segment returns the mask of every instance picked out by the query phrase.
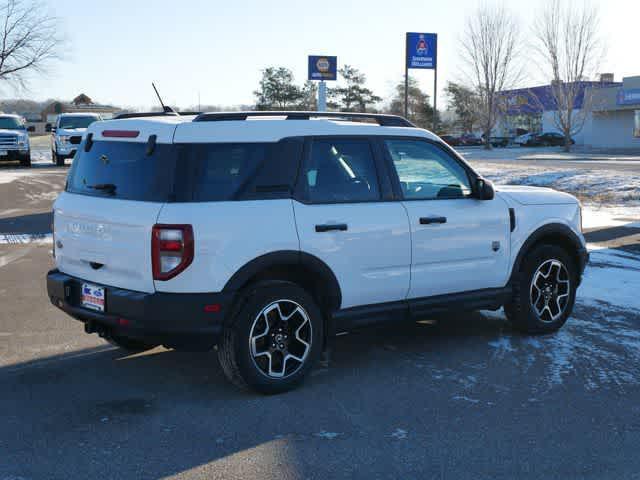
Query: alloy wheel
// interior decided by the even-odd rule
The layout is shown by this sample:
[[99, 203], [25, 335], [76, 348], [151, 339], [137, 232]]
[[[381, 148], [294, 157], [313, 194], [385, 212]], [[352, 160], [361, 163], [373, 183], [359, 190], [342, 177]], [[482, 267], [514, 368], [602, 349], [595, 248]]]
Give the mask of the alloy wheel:
[[310, 352], [312, 339], [312, 326], [308, 313], [301, 305], [291, 300], [282, 299], [272, 302], [260, 311], [254, 320], [250, 331], [249, 344], [253, 362], [261, 373], [270, 378], [281, 379], [292, 375], [301, 368]]
[[540, 320], [544, 322], [552, 322], [558, 319], [564, 312], [568, 304], [570, 293], [570, 277], [567, 269], [562, 262], [556, 259], [551, 259], [543, 262], [538, 268], [533, 276], [530, 289], [530, 299], [532, 307]]

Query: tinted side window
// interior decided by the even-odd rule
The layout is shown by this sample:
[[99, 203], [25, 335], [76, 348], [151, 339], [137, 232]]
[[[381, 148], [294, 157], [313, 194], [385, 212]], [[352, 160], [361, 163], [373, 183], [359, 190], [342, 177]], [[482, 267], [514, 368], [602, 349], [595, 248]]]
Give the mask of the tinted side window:
[[[185, 144], [180, 145], [182, 153], [180, 157], [180, 169], [185, 171], [189, 179], [181, 189], [185, 201], [194, 201], [198, 202], [282, 198], [290, 198], [302, 154], [303, 140], [299, 138], [288, 138], [275, 143], [219, 143]], [[177, 181], [178, 185], [184, 184], [178, 176]]]
[[463, 198], [471, 194], [470, 182], [466, 171], [458, 162], [442, 149], [435, 145], [424, 141], [400, 139], [395, 140], [390, 139], [385, 141], [398, 175], [404, 198], [409, 199], [440, 199]]
[[308, 199], [312, 202], [320, 203], [327, 202], [350, 202], [373, 201], [380, 199], [380, 192], [374, 159], [370, 143], [364, 139], [321, 139], [313, 141], [310, 155], [303, 171], [302, 180], [306, 189]]

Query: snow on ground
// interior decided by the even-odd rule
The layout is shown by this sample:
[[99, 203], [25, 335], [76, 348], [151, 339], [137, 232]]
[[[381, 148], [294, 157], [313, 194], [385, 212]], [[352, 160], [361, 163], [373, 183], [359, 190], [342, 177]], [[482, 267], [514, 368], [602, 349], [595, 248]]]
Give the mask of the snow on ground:
[[619, 163], [640, 162], [640, 155], [636, 154], [617, 154], [584, 152], [574, 146], [573, 152], [563, 152], [561, 147], [555, 148], [551, 147], [529, 148], [518, 147], [508, 148], [500, 148], [489, 150], [482, 148], [472, 148], [458, 147], [455, 149], [468, 160], [504, 161], [551, 160], [562, 160], [566, 161], [587, 163], [591, 161], [597, 161], [600, 163]]
[[615, 204], [622, 204], [640, 206], [640, 173], [628, 170], [621, 171], [596, 169], [589, 169], [585, 167], [570, 167], [562, 168], [539, 165], [525, 165], [514, 167], [510, 165], [482, 163], [478, 165], [474, 163], [474, 167], [483, 175], [497, 184], [527, 185], [549, 187], [572, 194], [580, 198], [583, 202]]

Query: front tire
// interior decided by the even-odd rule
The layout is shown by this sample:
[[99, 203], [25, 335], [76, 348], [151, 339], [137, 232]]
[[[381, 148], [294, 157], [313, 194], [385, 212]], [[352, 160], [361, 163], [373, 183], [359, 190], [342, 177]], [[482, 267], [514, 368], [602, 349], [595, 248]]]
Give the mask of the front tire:
[[575, 302], [578, 276], [575, 263], [564, 249], [553, 245], [540, 245], [527, 255], [513, 283], [514, 293], [512, 301], [504, 307], [507, 318], [517, 330], [527, 333], [548, 333], [556, 331], [562, 327], [571, 313]]
[[243, 304], [232, 324], [225, 329], [218, 347], [218, 357], [224, 373], [233, 384], [243, 389], [249, 388], [264, 394], [272, 394], [284, 392], [294, 388], [302, 382], [320, 355], [323, 339], [323, 316], [313, 298], [303, 289], [294, 283], [277, 281], [260, 283], [250, 287], [242, 299]]
[[20, 165], [23, 167], [31, 167], [31, 157], [30, 153], [25, 154], [20, 160]]

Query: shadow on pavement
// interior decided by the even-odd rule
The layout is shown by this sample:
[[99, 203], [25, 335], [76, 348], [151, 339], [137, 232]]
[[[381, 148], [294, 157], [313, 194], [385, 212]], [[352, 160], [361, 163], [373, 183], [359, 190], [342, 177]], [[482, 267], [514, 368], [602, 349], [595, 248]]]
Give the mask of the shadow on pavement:
[[4, 218], [0, 218], [0, 234], [22, 234], [39, 235], [51, 233], [51, 227], [53, 219], [53, 215], [52, 212], [47, 212]]
[[[323, 441], [324, 429], [347, 429], [337, 419], [326, 419], [326, 414], [341, 404], [362, 409], [359, 398], [363, 390], [387, 389], [405, 375], [407, 358], [419, 357], [426, 362], [435, 362], [445, 354], [453, 358], [474, 343], [485, 349], [487, 342], [477, 342], [477, 337], [496, 338], [507, 326], [503, 321], [471, 313], [432, 323], [411, 323], [373, 329], [338, 337], [334, 343], [332, 360], [328, 369], [317, 368], [301, 388], [283, 395], [267, 397], [240, 391], [226, 381], [214, 353], [189, 353], [156, 349], [146, 353], [128, 356], [118, 349], [106, 346], [76, 351], [0, 368], [0, 462], [0, 479], [11, 475], [23, 478], [162, 478], [219, 462], [258, 461], [262, 454], [292, 469], [292, 477], [308, 477], [313, 471], [313, 463], [299, 457], [295, 447], [279, 444], [281, 435], [294, 435], [295, 445], [302, 439], [309, 449]], [[396, 393], [380, 391], [377, 400], [363, 408], [372, 410], [363, 414], [374, 419], [385, 395]], [[410, 390], [425, 388], [424, 378]]]

